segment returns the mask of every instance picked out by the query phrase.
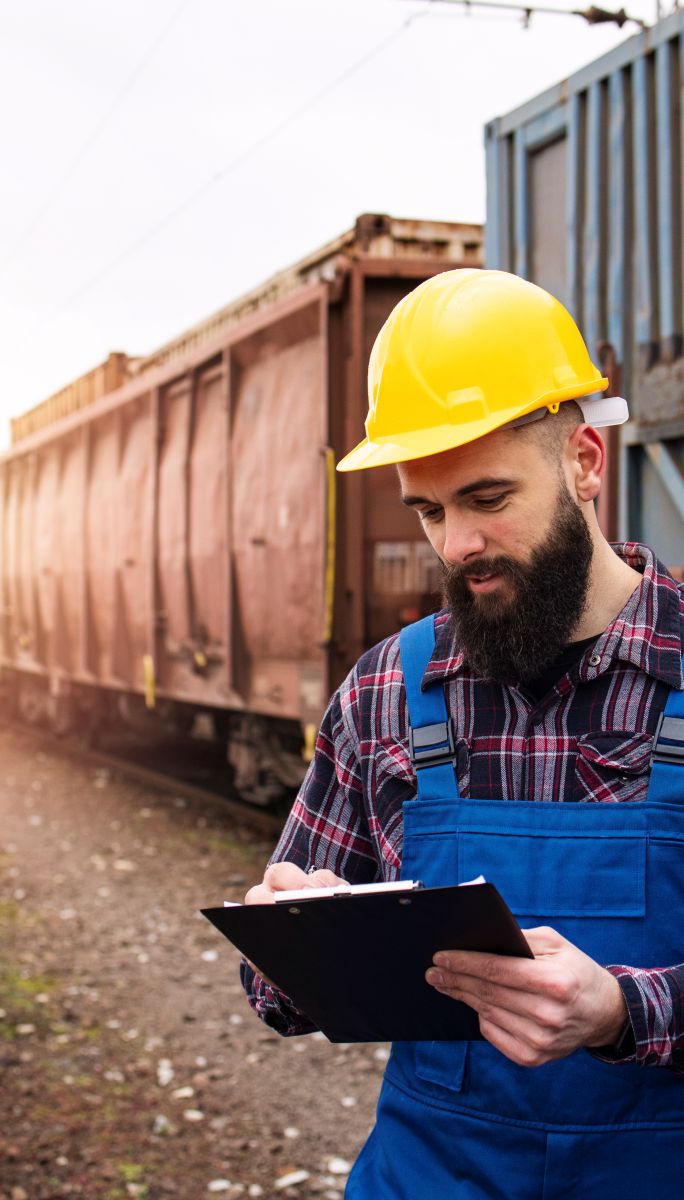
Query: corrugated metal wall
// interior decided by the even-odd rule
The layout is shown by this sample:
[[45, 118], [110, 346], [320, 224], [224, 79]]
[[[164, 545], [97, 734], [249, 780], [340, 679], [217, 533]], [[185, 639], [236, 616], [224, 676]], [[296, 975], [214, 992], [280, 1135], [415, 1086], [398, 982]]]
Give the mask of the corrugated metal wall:
[[617, 470], [613, 475], [614, 504], [606, 504], [604, 522], [610, 536], [637, 537], [650, 542], [665, 560], [677, 566], [684, 564], [684, 396], [682, 239], [684, 14], [677, 12], [513, 112], [490, 122], [486, 129], [487, 177], [486, 264], [528, 277], [557, 295], [576, 317], [593, 354], [611, 376], [614, 390], [628, 396], [632, 420], [612, 441]]

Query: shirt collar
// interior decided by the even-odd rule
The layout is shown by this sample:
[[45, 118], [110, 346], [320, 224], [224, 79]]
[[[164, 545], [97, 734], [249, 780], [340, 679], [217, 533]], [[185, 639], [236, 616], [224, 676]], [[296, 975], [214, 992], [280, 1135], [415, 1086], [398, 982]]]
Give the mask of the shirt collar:
[[[599, 676], [616, 660], [628, 663], [678, 690], [684, 690], [682, 655], [684, 651], [684, 585], [677, 582], [648, 546], [633, 542], [613, 544], [614, 552], [643, 576], [642, 583], [630, 597], [622, 610], [584, 655], [579, 670], [579, 680], [589, 681]], [[448, 611], [444, 610], [437, 614], [435, 625], [435, 647], [422, 680], [422, 687], [451, 677], [464, 669], [463, 653], [456, 647]]]

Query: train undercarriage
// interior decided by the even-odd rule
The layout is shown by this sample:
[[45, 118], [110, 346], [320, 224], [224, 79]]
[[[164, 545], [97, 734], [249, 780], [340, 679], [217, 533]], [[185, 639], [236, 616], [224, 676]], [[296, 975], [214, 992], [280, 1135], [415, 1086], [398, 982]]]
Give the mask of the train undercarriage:
[[153, 707], [147, 707], [144, 695], [59, 680], [57, 684], [42, 674], [17, 671], [5, 667], [0, 678], [0, 694], [6, 717], [28, 727], [42, 730], [85, 747], [94, 748], [118, 735], [134, 734], [139, 746], [147, 739], [153, 749], [163, 735], [179, 735], [195, 743], [221, 750], [229, 771], [231, 786], [246, 801], [261, 808], [278, 807], [294, 797], [305, 775], [304, 740], [300, 724], [294, 720], [267, 717], [261, 714], [198, 706], [158, 697]]

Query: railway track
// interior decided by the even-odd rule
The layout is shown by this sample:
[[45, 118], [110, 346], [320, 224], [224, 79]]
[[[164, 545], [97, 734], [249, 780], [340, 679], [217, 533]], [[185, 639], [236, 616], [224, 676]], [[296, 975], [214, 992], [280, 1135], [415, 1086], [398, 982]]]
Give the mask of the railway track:
[[[86, 746], [69, 737], [59, 736], [39, 727], [20, 723], [15, 720], [5, 722], [5, 727], [30, 740], [33, 746], [55, 755], [109, 770], [160, 792], [166, 792], [203, 804], [216, 806], [224, 813], [230, 813], [243, 825], [275, 838], [282, 828], [288, 804], [274, 811], [261, 809], [241, 798], [230, 784], [227, 768], [215, 748], [189, 738], [175, 738], [167, 743], [160, 739], [145, 742], [121, 735], [117, 741], [110, 736], [104, 746]], [[166, 758], [168, 766], [163, 770], [158, 761]], [[197, 782], [197, 775], [205, 778], [207, 782]], [[147, 762], [138, 761], [143, 756]]]

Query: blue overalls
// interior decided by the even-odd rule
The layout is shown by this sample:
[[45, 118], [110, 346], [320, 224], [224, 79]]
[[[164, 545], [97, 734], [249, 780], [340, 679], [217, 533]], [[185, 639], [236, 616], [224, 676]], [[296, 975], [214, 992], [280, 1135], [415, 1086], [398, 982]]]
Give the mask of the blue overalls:
[[[378, 1104], [377, 1123], [349, 1177], [344, 1200], [608, 1200], [657, 1200], [684, 1197], [684, 1080], [667, 1069], [602, 1063], [580, 1049], [567, 1058], [533, 1069], [515, 1066], [485, 1040], [464, 1042], [401, 1042], [393, 1046]], [[524, 928], [549, 924], [599, 962], [668, 967], [684, 959], [684, 693], [671, 691], [658, 735], [647, 800], [622, 804], [561, 804], [460, 798], [457, 785], [444, 692], [440, 683], [421, 691], [421, 681], [434, 647], [434, 621], [429, 618], [401, 631], [401, 652], [418, 786], [417, 798], [405, 803], [402, 875], [438, 887], [483, 875], [497, 886]]]

